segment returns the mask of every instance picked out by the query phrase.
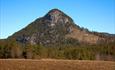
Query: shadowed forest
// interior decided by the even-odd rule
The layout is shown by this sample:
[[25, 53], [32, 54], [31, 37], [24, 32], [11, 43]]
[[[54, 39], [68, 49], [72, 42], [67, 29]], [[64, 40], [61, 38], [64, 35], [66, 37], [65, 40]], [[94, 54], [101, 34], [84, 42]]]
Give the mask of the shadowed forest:
[[0, 43], [0, 58], [18, 58], [33, 59], [51, 58], [54, 59], [72, 59], [77, 60], [75, 59], [80, 60], [115, 60], [115, 47], [114, 43], [112, 43], [106, 44], [108, 43], [97, 45], [79, 45], [75, 46], [71, 45], [64, 45], [56, 46], [48, 47], [40, 45], [36, 45], [24, 44], [20, 44], [14, 40], [10, 40], [4, 41], [6, 40], [1, 40]]

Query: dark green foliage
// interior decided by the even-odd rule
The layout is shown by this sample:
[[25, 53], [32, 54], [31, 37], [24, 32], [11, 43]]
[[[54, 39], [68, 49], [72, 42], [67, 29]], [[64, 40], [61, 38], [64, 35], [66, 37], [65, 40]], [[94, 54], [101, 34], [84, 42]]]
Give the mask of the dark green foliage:
[[20, 45], [14, 40], [9, 40], [5, 41], [0, 41], [0, 58], [21, 58], [22, 54], [22, 50]]
[[[77, 46], [73, 45], [74, 46], [67, 44], [69, 45], [64, 45], [66, 44], [58, 46], [46, 47], [45, 45], [45, 47], [41, 45], [32, 45], [28, 44], [24, 45], [21, 45], [14, 40], [8, 40], [6, 41], [0, 41], [0, 58], [20, 58], [35, 59], [48, 58], [63, 59], [71, 59], [86, 60], [93, 60], [97, 59], [97, 54], [98, 56], [98, 58], [104, 60], [102, 59], [107, 60], [114, 60], [115, 56], [115, 45], [114, 41], [113, 43], [109, 43], [97, 45], [75, 45]], [[109, 59], [105, 59], [104, 57], [106, 56], [110, 56], [113, 58]]]

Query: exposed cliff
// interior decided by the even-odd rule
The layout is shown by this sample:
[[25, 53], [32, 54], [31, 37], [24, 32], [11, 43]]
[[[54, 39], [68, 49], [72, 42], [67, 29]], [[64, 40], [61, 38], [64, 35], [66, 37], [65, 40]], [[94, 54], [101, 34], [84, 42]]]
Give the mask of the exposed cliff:
[[105, 42], [114, 42], [115, 40], [115, 35], [107, 34], [109, 35], [105, 34], [96, 32], [91, 32], [86, 29], [81, 28], [77, 25], [74, 22], [70, 17], [61, 11], [57, 9], [53, 9], [51, 10], [43, 17], [37, 19], [30, 24], [26, 27], [19, 31], [15, 33], [7, 39], [11, 39], [13, 38], [22, 43], [39, 44], [46, 45], [44, 46], [52, 45], [69, 44], [79, 44], [84, 43], [93, 44], [97, 44]]

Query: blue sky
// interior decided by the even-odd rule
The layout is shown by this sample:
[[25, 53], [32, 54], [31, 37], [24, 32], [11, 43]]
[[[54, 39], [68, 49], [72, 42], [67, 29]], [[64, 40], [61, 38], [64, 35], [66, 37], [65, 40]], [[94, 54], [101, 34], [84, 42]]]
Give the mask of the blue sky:
[[0, 0], [0, 39], [5, 38], [6, 38], [16, 32], [20, 30], [25, 27], [37, 18], [44, 16], [48, 11], [54, 8], [57, 8], [61, 10], [71, 17], [77, 25], [81, 26], [82, 27], [88, 28], [90, 31], [94, 31], [103, 32], [111, 33], [115, 34], [115, 0]]

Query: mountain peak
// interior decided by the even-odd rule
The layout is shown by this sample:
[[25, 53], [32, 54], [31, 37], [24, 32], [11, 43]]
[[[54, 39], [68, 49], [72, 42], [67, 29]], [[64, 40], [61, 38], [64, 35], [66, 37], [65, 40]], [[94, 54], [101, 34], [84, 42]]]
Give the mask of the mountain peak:
[[14, 38], [19, 42], [23, 44], [23, 43], [38, 44], [48, 46], [48, 45], [50, 46], [64, 44], [71, 44], [86, 43], [95, 44], [99, 42], [112, 41], [114, 41], [113, 37], [111, 37], [111, 41], [109, 35], [107, 36], [104, 35], [106, 34], [93, 33], [87, 30], [81, 28], [77, 25], [75, 24], [71, 18], [72, 17], [70, 17], [63, 12], [58, 9], [53, 9], [51, 10], [43, 17], [36, 20], [23, 29], [17, 32], [10, 37], [8, 38]]
[[51, 17], [49, 18], [53, 17], [51, 18], [56, 18], [62, 15], [63, 14], [65, 14], [63, 12], [58, 9], [53, 9], [49, 11], [46, 15], [46, 17]]
[[49, 13], [50, 14], [61, 14], [63, 12], [61, 11], [60, 10], [55, 8], [55, 9], [50, 10]]
[[[51, 10], [43, 17], [47, 19], [45, 20], [49, 20], [52, 24], [63, 23], [64, 23], [68, 22], [68, 20], [72, 18], [69, 17], [64, 13], [58, 9], [53, 9]], [[66, 22], [64, 22], [64, 21], [65, 21]]]

